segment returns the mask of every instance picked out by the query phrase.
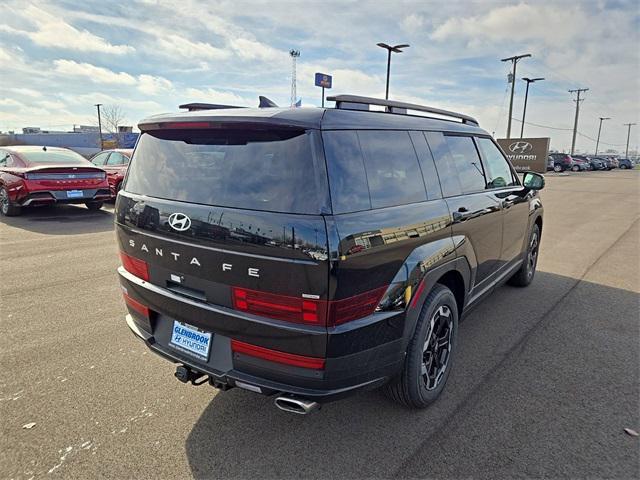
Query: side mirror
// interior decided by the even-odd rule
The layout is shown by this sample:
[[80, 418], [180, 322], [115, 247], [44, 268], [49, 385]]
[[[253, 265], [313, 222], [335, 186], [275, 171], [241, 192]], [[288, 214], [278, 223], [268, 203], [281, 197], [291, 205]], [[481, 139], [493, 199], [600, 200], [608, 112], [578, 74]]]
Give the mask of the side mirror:
[[532, 190], [539, 190], [543, 189], [545, 185], [545, 181], [544, 176], [538, 173], [532, 172], [525, 172], [523, 179], [523, 184], [527, 189]]

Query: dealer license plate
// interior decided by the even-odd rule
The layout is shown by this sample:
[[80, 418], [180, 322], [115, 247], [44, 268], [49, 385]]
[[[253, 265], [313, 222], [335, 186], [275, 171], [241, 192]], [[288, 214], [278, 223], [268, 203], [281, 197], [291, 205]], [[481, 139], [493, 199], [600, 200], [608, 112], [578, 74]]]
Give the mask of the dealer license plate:
[[204, 331], [196, 327], [182, 322], [174, 321], [171, 335], [170, 346], [190, 355], [207, 362], [211, 344], [212, 333]]

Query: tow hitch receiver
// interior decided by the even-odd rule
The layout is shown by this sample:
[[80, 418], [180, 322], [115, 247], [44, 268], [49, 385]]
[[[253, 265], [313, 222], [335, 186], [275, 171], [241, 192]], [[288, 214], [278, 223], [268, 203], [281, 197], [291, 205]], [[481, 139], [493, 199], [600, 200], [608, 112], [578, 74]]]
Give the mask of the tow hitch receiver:
[[183, 365], [181, 365], [176, 368], [174, 375], [180, 382], [185, 383], [190, 382], [192, 385], [197, 386], [201, 385], [207, 382], [208, 379], [202, 377], [207, 377], [206, 375], [198, 372], [196, 372]]

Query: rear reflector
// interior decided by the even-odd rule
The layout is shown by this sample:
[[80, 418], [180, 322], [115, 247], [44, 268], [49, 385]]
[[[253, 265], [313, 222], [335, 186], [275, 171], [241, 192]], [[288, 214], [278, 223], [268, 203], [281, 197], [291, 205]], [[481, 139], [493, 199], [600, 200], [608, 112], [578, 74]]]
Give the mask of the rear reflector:
[[424, 290], [425, 286], [425, 282], [423, 278], [420, 283], [414, 294], [410, 304], [409, 308], [412, 309], [416, 307], [419, 299]]
[[125, 293], [123, 291], [123, 294], [126, 304], [133, 309], [133, 310], [147, 318], [151, 317], [150, 316], [150, 311], [148, 307], [135, 300]]
[[123, 267], [130, 273], [146, 281], [149, 281], [148, 264], [144, 261], [133, 257], [123, 252], [120, 252], [120, 255]]
[[325, 358], [310, 357], [294, 354], [278, 351], [250, 344], [231, 339], [231, 347], [233, 352], [267, 360], [277, 363], [312, 369], [323, 369], [325, 365]]
[[364, 317], [374, 312], [387, 288], [385, 286], [344, 299], [333, 301], [319, 300], [293, 297], [236, 287], [232, 287], [233, 305], [235, 309], [261, 316], [289, 322], [321, 326], [334, 326]]

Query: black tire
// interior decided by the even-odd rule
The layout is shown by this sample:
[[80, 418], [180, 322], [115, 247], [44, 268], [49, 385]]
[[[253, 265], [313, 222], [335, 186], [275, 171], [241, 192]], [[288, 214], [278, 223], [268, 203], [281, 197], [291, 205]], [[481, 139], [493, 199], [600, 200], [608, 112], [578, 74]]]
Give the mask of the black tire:
[[575, 165], [570, 169], [574, 172], [576, 172], [580, 171], [580, 167], [576, 165]]
[[563, 171], [563, 167], [559, 165], [555, 165], [553, 169], [555, 172], [559, 173]]
[[534, 277], [536, 269], [538, 257], [540, 241], [540, 230], [537, 224], [534, 224], [533, 228], [529, 236], [526, 253], [523, 264], [520, 268], [508, 281], [508, 284], [519, 287], [526, 287], [531, 283]]
[[619, 167], [621, 169], [627, 169], [627, 166], [624, 164]]
[[19, 205], [15, 205], [10, 202], [9, 196], [7, 191], [5, 187], [0, 187], [0, 214], [7, 217], [12, 216], [17, 216], [21, 214], [21, 208]]
[[[449, 288], [438, 283], [428, 295], [424, 303], [418, 319], [414, 333], [409, 343], [402, 372], [384, 387], [385, 393], [393, 400], [409, 408], [425, 408], [435, 401], [443, 390], [451, 370], [455, 355], [456, 339], [458, 327], [458, 311], [455, 297]], [[435, 342], [439, 337], [441, 342]], [[436, 349], [430, 353], [429, 349]], [[433, 372], [433, 379], [429, 373]]]
[[101, 209], [103, 206], [103, 202], [99, 201], [94, 201], [96, 202], [86, 202], [85, 204], [88, 209], [92, 211], [96, 211]]

